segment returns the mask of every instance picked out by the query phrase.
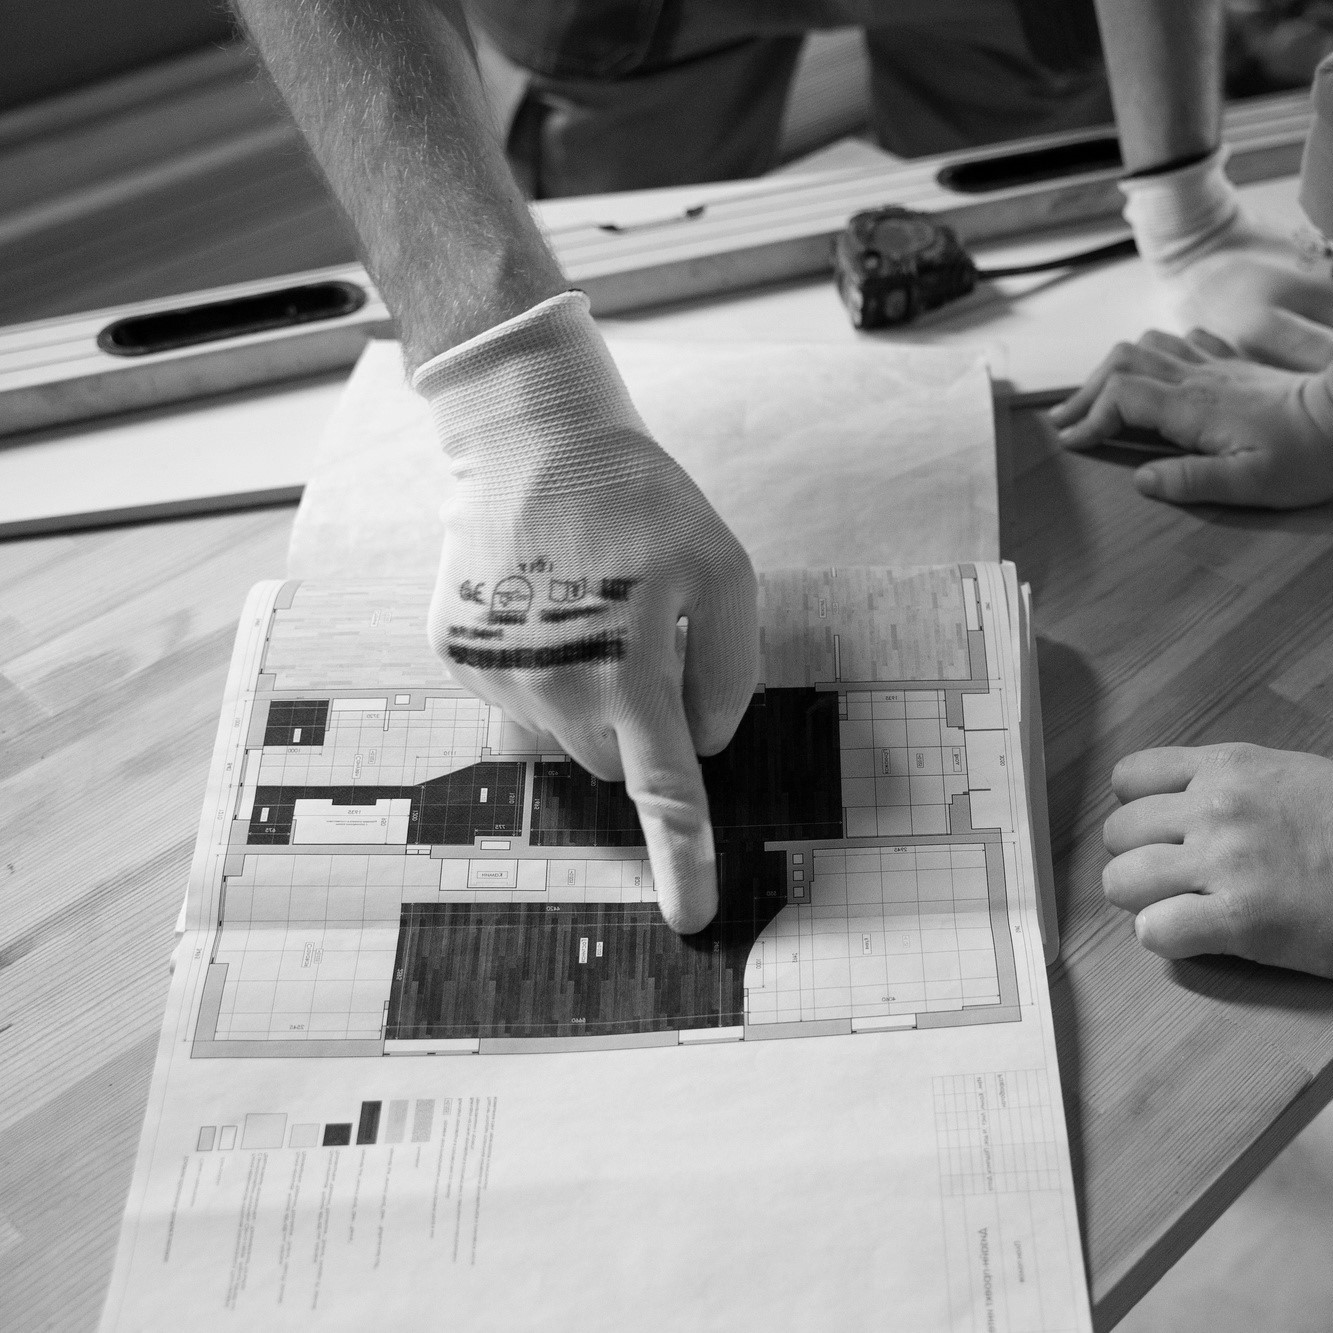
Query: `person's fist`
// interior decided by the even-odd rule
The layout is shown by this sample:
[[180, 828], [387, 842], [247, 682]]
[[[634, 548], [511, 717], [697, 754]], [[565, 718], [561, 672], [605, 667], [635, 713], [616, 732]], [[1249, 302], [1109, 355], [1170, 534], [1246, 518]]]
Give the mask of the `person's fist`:
[[1162, 748], [1131, 754], [1115, 766], [1111, 785], [1122, 806], [1105, 821], [1104, 842], [1112, 856], [1103, 873], [1104, 894], [1111, 903], [1134, 914], [1136, 937], [1150, 950], [1172, 960], [1200, 954], [1226, 954], [1333, 977], [1333, 762], [1315, 755], [1269, 750], [1244, 743], [1188, 748]]
[[1228, 344], [1197, 329], [1185, 338], [1151, 330], [1136, 343], [1117, 345], [1081, 389], [1049, 414], [1063, 444], [1074, 448], [1114, 439], [1124, 427], [1149, 427], [1189, 452], [1182, 457], [1158, 459], [1139, 468], [1134, 479], [1143, 494], [1177, 503], [1214, 503], [1290, 509], [1333, 499], [1333, 371], [1318, 375], [1285, 371], [1241, 359]]
[[[758, 674], [756, 580], [743, 548], [690, 478], [648, 435], [590, 316], [586, 296], [571, 291], [422, 366], [413, 382], [428, 399], [458, 484], [445, 514], [446, 537], [429, 618], [430, 639], [455, 679], [530, 731], [551, 735], [576, 762], [603, 781], [624, 781], [639, 815], [662, 915], [680, 933], [697, 932], [713, 918], [718, 902], [711, 823], [697, 754], [714, 754], [728, 743], [752, 697]], [[688, 622], [683, 660], [678, 647], [680, 620]]]

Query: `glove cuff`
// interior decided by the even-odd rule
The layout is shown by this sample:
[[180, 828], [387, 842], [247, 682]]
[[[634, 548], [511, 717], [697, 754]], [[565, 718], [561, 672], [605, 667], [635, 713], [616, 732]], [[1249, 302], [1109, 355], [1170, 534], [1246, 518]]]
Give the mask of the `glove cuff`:
[[1140, 254], [1156, 268], [1172, 275], [1213, 248], [1215, 242], [1231, 229], [1241, 214], [1239, 196], [1223, 171], [1226, 149], [1221, 147], [1198, 162], [1156, 175], [1124, 178], [1118, 184], [1127, 201], [1123, 214], [1133, 230]]
[[604, 457], [607, 445], [624, 439], [627, 431], [647, 434], [592, 316], [587, 295], [580, 291], [568, 291], [546, 300], [527, 311], [428, 361], [413, 374], [411, 385], [429, 401], [441, 443], [460, 476], [474, 465], [526, 471], [558, 453], [562, 472], [574, 473]]
[[1326, 57], [1316, 69], [1312, 83], [1311, 98], [1314, 117], [1304, 150], [1301, 170], [1299, 202], [1308, 219], [1326, 237], [1333, 233], [1333, 61]]

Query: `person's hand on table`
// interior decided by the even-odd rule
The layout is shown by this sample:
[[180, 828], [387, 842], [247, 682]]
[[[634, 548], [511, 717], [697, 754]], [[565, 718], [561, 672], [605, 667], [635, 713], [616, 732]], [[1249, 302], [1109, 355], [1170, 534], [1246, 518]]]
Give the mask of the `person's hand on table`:
[[1283, 233], [1250, 217], [1223, 172], [1221, 151], [1183, 168], [1124, 179], [1120, 185], [1128, 200], [1124, 215], [1133, 228], [1140, 253], [1169, 291], [1183, 324], [1205, 327], [1250, 357], [1286, 369], [1316, 371], [1333, 364], [1333, 267], [1323, 240], [1311, 229]]
[[1104, 893], [1111, 903], [1134, 914], [1138, 940], [1152, 952], [1173, 960], [1200, 954], [1228, 954], [1333, 978], [1333, 762], [1315, 755], [1271, 750], [1241, 743], [1193, 748], [1175, 747], [1141, 751], [1118, 762], [1111, 785], [1122, 806], [1105, 821], [1104, 842], [1112, 856], [1103, 873]]
[[1178, 503], [1217, 503], [1289, 509], [1333, 499], [1333, 371], [1315, 374], [1280, 370], [1240, 358], [1227, 343], [1198, 329], [1185, 338], [1151, 330], [1136, 343], [1117, 345], [1083, 387], [1049, 414], [1063, 444], [1075, 448], [1113, 439], [1125, 426], [1151, 428], [1192, 454], [1149, 462], [1138, 469], [1134, 480], [1143, 494]]
[[[424, 364], [413, 380], [429, 400], [458, 484], [445, 516], [447, 534], [429, 620], [431, 640], [455, 679], [529, 730], [552, 735], [571, 757], [601, 780], [623, 780], [639, 811], [662, 915], [677, 932], [693, 933], [711, 921], [718, 904], [711, 825], [698, 756], [716, 753], [730, 740], [750, 700], [758, 678], [757, 584], [746, 552], [689, 477], [652, 439], [632, 405], [581, 293], [570, 291]], [[689, 620], [683, 665], [677, 646], [679, 618]]]

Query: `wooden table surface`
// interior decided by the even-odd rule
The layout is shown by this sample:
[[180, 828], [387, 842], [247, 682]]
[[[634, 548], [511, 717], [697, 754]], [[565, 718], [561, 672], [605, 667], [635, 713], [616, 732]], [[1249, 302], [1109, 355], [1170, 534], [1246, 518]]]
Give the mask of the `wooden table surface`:
[[[1107, 775], [1120, 754], [1150, 744], [1238, 739], [1333, 752], [1333, 509], [1286, 515], [1174, 509], [1138, 497], [1126, 466], [1107, 457], [1052, 456], [1021, 430], [1015, 448], [1017, 480], [1002, 509], [1004, 550], [1035, 588], [1053, 839], [1065, 950], [1051, 977], [1076, 1180], [1098, 1328], [1108, 1329], [1333, 1093], [1333, 984], [1220, 959], [1168, 965], [1138, 948], [1128, 918], [1102, 901], [1100, 824], [1113, 805]], [[0, 544], [0, 1331], [93, 1328], [108, 1284], [166, 996], [174, 924], [185, 885], [236, 618], [251, 583], [283, 573], [290, 509]], [[251, 73], [226, 57], [203, 84], [152, 102], [167, 164], [101, 196], [92, 189], [1, 238], [0, 321], [24, 320], [340, 261], [353, 254], [343, 220], [291, 134], [260, 104]], [[105, 170], [106, 116], [89, 136], [77, 125], [32, 148], [35, 180], [84, 180]], [[1031, 302], [1013, 312], [1032, 346], [1028, 360], [1063, 356], [1062, 311]], [[119, 136], [126, 152], [153, 155], [143, 134]], [[696, 336], [689, 310], [674, 317], [681, 336]], [[225, 153], [198, 152], [197, 139], [234, 145]], [[781, 326], [765, 303], [750, 318]], [[1097, 320], [1099, 349], [1115, 320]], [[1090, 303], [1107, 316], [1105, 292]]]
[[[1333, 754], [1333, 510], [1284, 515], [1170, 507], [1138, 497], [1123, 459], [1051, 454], [1029, 416], [1014, 433], [1015, 482], [1002, 504], [1002, 547], [1035, 589], [1051, 817], [1064, 953], [1050, 974], [1073, 1159], [1098, 1328], [1109, 1329], [1333, 1093], [1333, 983], [1222, 959], [1166, 964], [1135, 944], [1130, 919], [1101, 898], [1101, 823], [1113, 806], [1107, 775], [1119, 755], [1149, 745], [1238, 739]], [[0, 1329], [85, 1329], [95, 1325], [111, 1270], [165, 998], [174, 925], [187, 875], [235, 622], [250, 584], [282, 573], [291, 510], [272, 510], [0, 544], [0, 1184]]]

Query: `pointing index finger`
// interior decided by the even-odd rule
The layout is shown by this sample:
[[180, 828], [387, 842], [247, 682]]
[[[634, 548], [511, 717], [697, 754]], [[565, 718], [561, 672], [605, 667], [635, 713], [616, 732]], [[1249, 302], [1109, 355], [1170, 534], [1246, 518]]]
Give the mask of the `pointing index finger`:
[[704, 928], [717, 912], [718, 898], [713, 832], [700, 764], [694, 750], [680, 694], [666, 689], [655, 699], [641, 699], [635, 714], [615, 725], [627, 791], [635, 803], [651, 864], [659, 907], [667, 923], [680, 934], [692, 934]]

